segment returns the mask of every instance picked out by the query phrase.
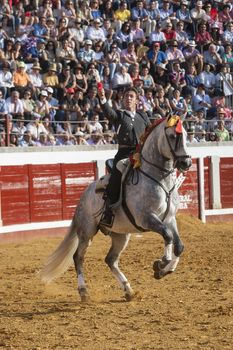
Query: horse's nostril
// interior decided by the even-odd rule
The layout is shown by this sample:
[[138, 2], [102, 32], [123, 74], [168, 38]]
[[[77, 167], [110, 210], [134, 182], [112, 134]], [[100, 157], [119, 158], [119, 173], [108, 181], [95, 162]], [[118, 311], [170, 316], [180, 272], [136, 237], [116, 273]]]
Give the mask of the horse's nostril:
[[189, 169], [192, 163], [192, 162], [191, 158], [184, 158], [186, 159], [182, 159], [178, 160], [177, 164], [177, 168], [180, 170], [185, 170]]

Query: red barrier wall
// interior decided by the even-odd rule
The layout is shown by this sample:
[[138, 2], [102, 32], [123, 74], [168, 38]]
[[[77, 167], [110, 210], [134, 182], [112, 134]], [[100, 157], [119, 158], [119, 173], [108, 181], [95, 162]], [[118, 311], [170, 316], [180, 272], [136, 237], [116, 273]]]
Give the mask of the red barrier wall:
[[2, 184], [2, 191], [1, 195], [2, 205], [2, 217], [3, 225], [8, 225], [35, 222], [66, 220], [71, 218], [82, 192], [86, 187], [90, 183], [96, 179], [96, 162], [91, 163], [75, 164], [28, 165], [20, 166], [1, 166], [0, 181]]
[[[25, 165], [21, 166], [1, 166], [0, 177], [0, 181], [2, 185], [1, 201], [2, 207], [2, 217], [3, 225], [21, 224], [34, 222], [58, 221], [71, 219], [77, 204], [83, 191], [91, 182], [97, 178], [97, 167], [95, 161], [90, 163], [68, 164]], [[186, 176], [186, 178], [179, 190], [181, 200], [180, 211], [186, 213], [199, 217], [199, 204], [200, 200], [199, 195], [198, 170], [198, 163], [196, 159], [193, 159], [193, 164]], [[222, 208], [233, 208], [233, 158], [222, 158], [220, 162], [221, 190], [221, 194]], [[210, 158], [205, 158], [204, 165], [205, 189], [205, 209], [211, 209], [210, 185], [211, 181], [210, 165]]]

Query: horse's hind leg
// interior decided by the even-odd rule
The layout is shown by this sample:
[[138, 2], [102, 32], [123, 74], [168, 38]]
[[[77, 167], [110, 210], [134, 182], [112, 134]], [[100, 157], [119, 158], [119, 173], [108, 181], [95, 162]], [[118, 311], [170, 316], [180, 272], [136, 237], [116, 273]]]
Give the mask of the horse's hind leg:
[[112, 241], [112, 245], [105, 259], [105, 261], [111, 270], [113, 274], [118, 281], [122, 289], [124, 290], [125, 294], [126, 300], [129, 301], [133, 298], [133, 294], [134, 294], [129, 282], [128, 281], [124, 274], [123, 274], [119, 268], [118, 264], [119, 262], [119, 258], [124, 249], [126, 248], [130, 238], [130, 234], [120, 234], [112, 233], [110, 234]]
[[84, 277], [83, 268], [84, 257], [89, 244], [89, 237], [88, 237], [84, 235], [80, 235], [79, 238], [79, 244], [77, 249], [73, 257], [74, 262], [77, 275], [78, 283], [78, 289], [81, 299], [81, 301], [85, 302], [89, 300], [89, 293], [88, 293]]

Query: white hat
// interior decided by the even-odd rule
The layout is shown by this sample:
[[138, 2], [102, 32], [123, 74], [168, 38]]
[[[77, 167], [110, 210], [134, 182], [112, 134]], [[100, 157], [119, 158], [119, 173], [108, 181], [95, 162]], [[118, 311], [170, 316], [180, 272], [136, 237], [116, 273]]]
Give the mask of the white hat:
[[47, 92], [52, 94], [53, 92], [53, 91], [52, 87], [47, 87], [46, 90]]
[[48, 94], [46, 90], [42, 90], [40, 94], [43, 96], [48, 96]]
[[38, 119], [42, 118], [41, 117], [41, 115], [37, 113], [33, 112], [32, 114], [33, 118]]
[[99, 23], [100, 25], [101, 22], [99, 18], [95, 18], [94, 21], [94, 23]]
[[157, 63], [157, 67], [159, 67], [165, 70], [167, 70], [166, 65], [162, 63], [158, 64]]
[[194, 40], [190, 40], [188, 44], [188, 46], [195, 47], [196, 47], [196, 44]]
[[198, 0], [196, 3], [197, 6], [203, 6], [203, 2], [200, 0]]
[[79, 131], [75, 133], [75, 136], [84, 136], [84, 133], [80, 131]]
[[188, 5], [189, 4], [188, 1], [184, 0], [182, 2], [181, 0], [181, 5]]
[[85, 44], [90, 45], [92, 45], [92, 41], [88, 39], [85, 41]]

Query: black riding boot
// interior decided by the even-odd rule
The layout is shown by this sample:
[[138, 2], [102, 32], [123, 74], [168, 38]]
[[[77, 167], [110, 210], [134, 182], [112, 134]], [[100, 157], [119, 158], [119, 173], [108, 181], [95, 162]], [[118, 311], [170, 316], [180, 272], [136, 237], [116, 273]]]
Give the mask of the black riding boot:
[[105, 209], [100, 220], [100, 224], [104, 225], [105, 226], [112, 227], [114, 218], [114, 215], [110, 206], [111, 205], [110, 200], [111, 199], [107, 198], [105, 204]]

